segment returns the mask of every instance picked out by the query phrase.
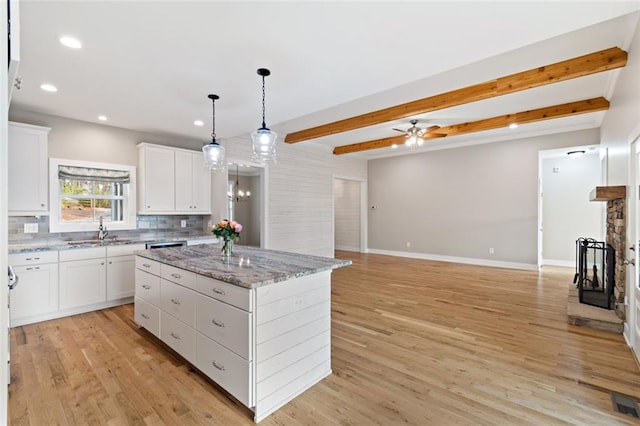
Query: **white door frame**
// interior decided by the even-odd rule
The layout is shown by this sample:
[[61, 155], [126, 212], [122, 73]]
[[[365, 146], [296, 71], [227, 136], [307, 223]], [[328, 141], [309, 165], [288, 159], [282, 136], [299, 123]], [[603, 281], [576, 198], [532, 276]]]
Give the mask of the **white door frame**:
[[626, 279], [625, 300], [627, 308], [624, 329], [625, 339], [634, 352], [638, 360], [640, 358], [640, 279], [638, 272], [640, 256], [638, 244], [640, 240], [640, 196], [638, 192], [640, 183], [640, 129], [637, 129], [630, 138], [629, 155], [629, 179], [628, 191], [626, 199], [628, 216], [627, 223], [627, 233], [626, 244], [628, 249], [634, 248], [623, 255], [624, 258], [633, 259], [635, 264], [628, 264], [626, 270]]
[[333, 213], [332, 220], [332, 231], [335, 236], [335, 183], [336, 179], [360, 182], [360, 253], [368, 253], [368, 207], [367, 209], [368, 201], [368, 187], [367, 182], [365, 179], [349, 176], [334, 174], [332, 182], [332, 209]]
[[[0, 65], [1, 69], [0, 76], [0, 424], [7, 424], [8, 388], [8, 371], [6, 367], [9, 359], [8, 354], [8, 333], [9, 325], [7, 303], [8, 305], [8, 284], [7, 279], [8, 259], [8, 190], [8, 144], [7, 140], [8, 128], [8, 71], [7, 55], [3, 53]], [[7, 9], [5, 5], [0, 10], [0, 29], [4, 35], [7, 31]]]
[[[259, 177], [260, 181], [260, 247], [266, 249], [271, 248], [268, 240], [269, 234], [267, 226], [268, 222], [268, 202], [269, 198], [268, 193], [268, 164], [264, 164], [235, 158], [227, 158], [227, 164], [225, 168], [225, 183], [229, 175], [229, 164], [248, 165], [260, 169]], [[227, 205], [225, 199], [225, 206]]]

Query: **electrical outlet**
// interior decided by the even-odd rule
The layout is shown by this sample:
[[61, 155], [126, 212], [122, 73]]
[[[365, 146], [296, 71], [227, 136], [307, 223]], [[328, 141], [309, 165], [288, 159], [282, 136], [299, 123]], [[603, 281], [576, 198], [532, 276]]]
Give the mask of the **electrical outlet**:
[[490, 248], [489, 249], [489, 254], [493, 255], [495, 252], [494, 248], [492, 247]]
[[185, 228], [187, 225], [186, 220], [181, 220], [180, 223], [182, 228]]
[[25, 223], [24, 226], [24, 233], [37, 233], [38, 231], [38, 223]]
[[411, 247], [411, 242], [408, 241], [406, 244], [406, 247], [409, 248]]

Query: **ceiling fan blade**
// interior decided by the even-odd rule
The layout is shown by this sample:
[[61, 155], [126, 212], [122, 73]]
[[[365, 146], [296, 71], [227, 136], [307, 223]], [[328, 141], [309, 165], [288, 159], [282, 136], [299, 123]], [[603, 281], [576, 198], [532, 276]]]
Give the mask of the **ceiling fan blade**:
[[399, 129], [395, 128], [392, 128], [392, 130], [397, 131], [402, 133], [406, 133], [404, 134], [408, 133], [404, 130]]
[[440, 126], [436, 125], [431, 125], [433, 126], [429, 126], [426, 130], [425, 128], [425, 132], [429, 133], [440, 128]]

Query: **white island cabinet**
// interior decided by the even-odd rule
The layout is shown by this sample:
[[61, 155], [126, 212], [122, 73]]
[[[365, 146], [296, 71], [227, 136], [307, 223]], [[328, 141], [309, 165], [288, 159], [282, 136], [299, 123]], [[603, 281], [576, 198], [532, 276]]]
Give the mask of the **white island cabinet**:
[[243, 404], [254, 411], [254, 420], [258, 422], [331, 373], [330, 324], [331, 269], [349, 265], [347, 261], [237, 246], [233, 257], [222, 259], [216, 246], [198, 245], [179, 248], [156, 249], [137, 253], [136, 266], [135, 321], [162, 340]]

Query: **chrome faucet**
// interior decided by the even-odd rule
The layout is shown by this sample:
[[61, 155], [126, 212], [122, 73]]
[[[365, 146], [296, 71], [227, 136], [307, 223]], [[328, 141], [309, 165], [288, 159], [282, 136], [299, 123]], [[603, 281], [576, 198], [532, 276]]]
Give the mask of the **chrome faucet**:
[[102, 216], [100, 216], [99, 222], [98, 235], [98, 239], [103, 242], [109, 233], [105, 225], [103, 225], [103, 220]]

